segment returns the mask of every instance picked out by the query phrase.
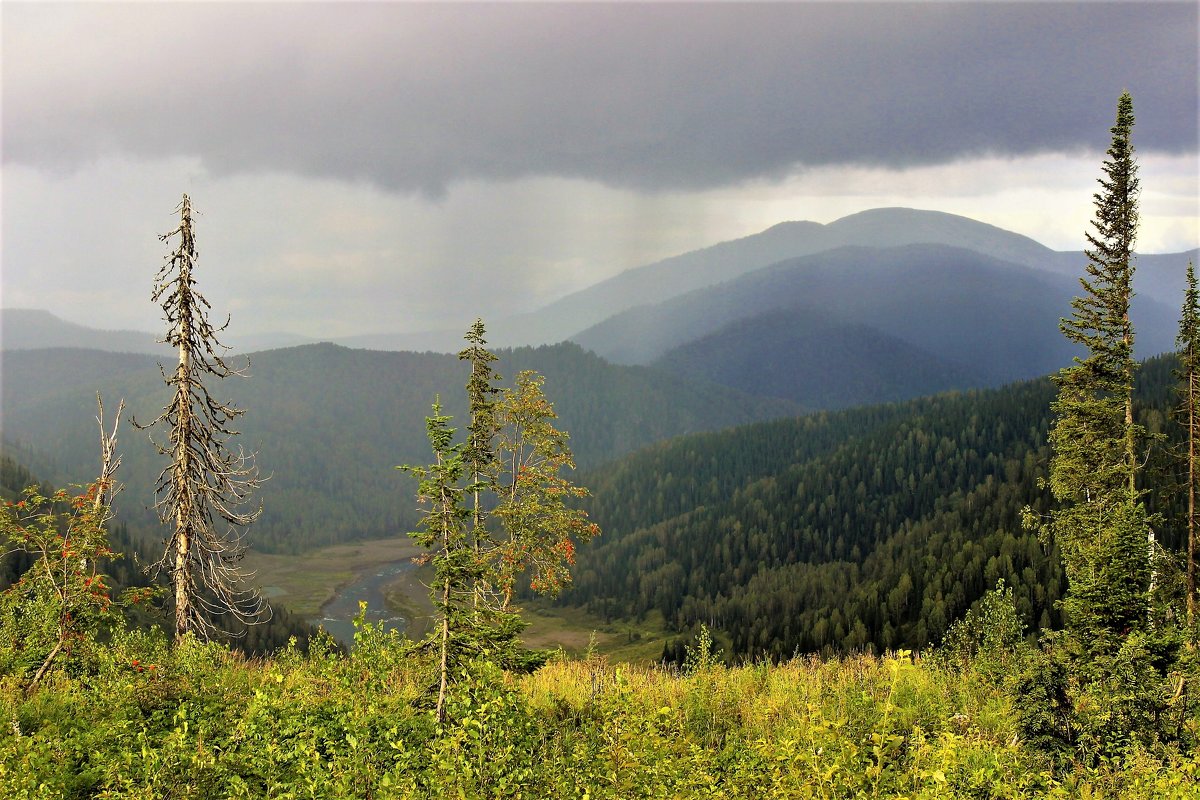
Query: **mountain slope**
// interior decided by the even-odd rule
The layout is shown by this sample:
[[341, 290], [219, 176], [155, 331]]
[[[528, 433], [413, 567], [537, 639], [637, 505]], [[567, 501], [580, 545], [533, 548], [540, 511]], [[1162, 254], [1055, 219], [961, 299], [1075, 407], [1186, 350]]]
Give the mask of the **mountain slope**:
[[[404, 534], [416, 524], [415, 486], [394, 468], [401, 463], [424, 463], [430, 456], [423, 423], [437, 395], [460, 429], [464, 424], [467, 367], [454, 356], [353, 350], [325, 344], [251, 354], [249, 379], [230, 379], [210, 388], [216, 398], [231, 398], [248, 413], [234, 423], [242, 433], [236, 443], [257, 451], [263, 474], [271, 476], [260, 493], [267, 509], [250, 534], [256, 548], [295, 550], [358, 538]], [[499, 371], [510, 380], [520, 369], [536, 369], [546, 375], [546, 395], [554, 402], [581, 465], [594, 465], [663, 438], [797, 413], [799, 407], [786, 401], [754, 398], [730, 389], [648, 369], [613, 366], [574, 345], [500, 352]], [[66, 349], [5, 352], [2, 365], [3, 438], [45, 455], [60, 482], [88, 480], [95, 469], [95, 391], [101, 390], [110, 408], [124, 396], [135, 419], [145, 423], [157, 415], [169, 397], [153, 359]], [[151, 485], [165, 461], [155, 454], [145, 434], [123, 426], [119, 444], [124, 456], [122, 479], [128, 486], [118, 505], [133, 526], [144, 532], [153, 530]]]
[[[858, 213], [825, 225], [809, 221], [784, 221], [762, 232], [633, 268], [555, 301], [534, 312], [495, 321], [490, 326], [496, 341], [506, 345], [557, 342], [636, 305], [660, 302], [693, 290], [716, 284], [784, 260], [852, 245], [891, 246], [930, 242], [970, 248], [1002, 258], [1053, 259], [1054, 252], [1024, 236], [956, 215], [902, 208], [884, 208]], [[381, 334], [338, 340], [350, 346], [385, 347], [391, 349], [454, 349], [461, 334], [454, 331], [434, 331], [409, 334]]]
[[[942, 212], [904, 208], [879, 208], [856, 213], [824, 225], [813, 222], [782, 222], [762, 232], [634, 268], [570, 294], [531, 313], [495, 320], [490, 325], [495, 341], [508, 345], [557, 342], [637, 305], [658, 303], [691, 291], [717, 284], [785, 260], [850, 246], [897, 247], [914, 244], [938, 244], [972, 250], [987, 256], [1075, 279], [1086, 261], [1081, 252], [1056, 252], [1025, 236], [969, 218]], [[1184, 269], [1189, 257], [1194, 259], [1197, 251], [1187, 253], [1139, 256], [1138, 292], [1173, 309], [1181, 303]], [[448, 330], [400, 334], [383, 333], [338, 340], [345, 345], [397, 349], [454, 351], [462, 331]]]
[[[1012, 587], [1026, 624], [1048, 626], [1057, 623], [1055, 604], [1064, 588], [1060, 562], [1021, 521], [1021, 508], [1029, 504], [1037, 514], [1047, 511], [1048, 494], [1039, 487], [1049, 455], [1046, 443], [1054, 386], [1044, 379], [992, 390], [943, 395], [900, 404], [822, 413], [672, 440], [641, 451], [583, 478], [595, 491], [588, 511], [604, 528], [604, 536], [580, 551], [576, 586], [560, 600], [615, 620], [635, 620], [655, 611], [681, 632], [703, 622], [725, 632], [736, 657], [786, 658], [798, 652], [927, 646], [938, 641], [948, 625], [1002, 578]], [[1137, 401], [1140, 419], [1152, 430], [1161, 430], [1173, 399], [1172, 358], [1162, 356], [1140, 369]], [[1156, 532], [1163, 546], [1176, 550], [1187, 537], [1164, 497], [1151, 495], [1151, 511], [1168, 511]], [[1149, 469], [1161, 469], [1162, 449], [1154, 449]]]
[[27, 350], [45, 348], [87, 348], [116, 352], [152, 354], [161, 354], [169, 352], [165, 345], [155, 341], [156, 337], [148, 332], [125, 330], [99, 330], [65, 321], [45, 310], [8, 308], [0, 310], [0, 348], [7, 350]]
[[815, 309], [793, 309], [768, 312], [732, 323], [713, 333], [670, 350], [652, 363], [657, 368], [737, 388], [755, 395], [787, 398], [809, 408], [836, 408], [893, 401], [986, 383], [986, 375], [947, 361], [866, 325], [843, 323]]
[[[617, 364], [649, 363], [669, 350], [708, 335], [731, 323], [767, 310], [817, 308], [848, 323], [866, 325], [983, 377], [985, 386], [1045, 374], [1066, 365], [1074, 353], [1058, 331], [1058, 319], [1069, 311], [1069, 302], [1078, 287], [1077, 282], [957, 248], [935, 245], [912, 245], [895, 248], [845, 248], [783, 262], [720, 285], [696, 291], [661, 304], [631, 309], [571, 338]], [[1175, 315], [1150, 299], [1138, 298], [1134, 309], [1141, 353], [1153, 354], [1173, 347]]]
[[[136, 353], [164, 356], [171, 354], [171, 349], [158, 340], [158, 335], [148, 332], [128, 330], [100, 330], [66, 321], [43, 309], [0, 309], [0, 350], [28, 350], [48, 348], [80, 348], [113, 352]], [[312, 343], [313, 339], [283, 332], [244, 335], [235, 338], [236, 352], [247, 352]]]

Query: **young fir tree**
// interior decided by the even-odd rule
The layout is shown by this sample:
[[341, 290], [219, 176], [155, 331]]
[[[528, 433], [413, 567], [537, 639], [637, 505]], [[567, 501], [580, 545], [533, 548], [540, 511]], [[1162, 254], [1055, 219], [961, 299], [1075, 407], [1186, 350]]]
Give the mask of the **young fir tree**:
[[168, 327], [164, 341], [178, 349], [178, 366], [165, 380], [175, 393], [160, 415], [143, 428], [161, 425], [168, 429], [169, 444], [155, 444], [160, 454], [171, 459], [158, 476], [156, 508], [162, 523], [170, 529], [163, 557], [151, 567], [169, 573], [173, 587], [176, 639], [190, 632], [206, 637], [218, 630], [222, 616], [248, 626], [269, 619], [270, 608], [256, 590], [244, 586], [247, 575], [239, 564], [245, 549], [241, 528], [257, 519], [262, 508], [242, 511], [259, 484], [253, 458], [227, 442], [238, 433], [230, 424], [245, 411], [212, 398], [205, 381], [246, 374], [229, 366], [221, 356], [226, 350], [217, 337], [229, 323], [216, 328], [209, 322], [207, 300], [197, 291], [194, 273], [197, 257], [191, 201], [185, 193], [179, 206], [180, 225], [159, 239], [166, 242], [178, 236], [178, 242], [155, 277], [152, 299], [161, 304]]
[[587, 490], [573, 485], [558, 473], [574, 466], [565, 433], [553, 427], [554, 411], [542, 392], [542, 378], [531, 372], [520, 373], [514, 387], [501, 391], [495, 387], [494, 355], [486, 350], [483, 324], [478, 320], [466, 336], [469, 346], [459, 356], [473, 365], [467, 388], [471, 417], [465, 442], [454, 443], [454, 430], [436, 402], [426, 425], [434, 459], [429, 466], [400, 466], [419, 480], [418, 498], [424, 508], [419, 531], [409, 535], [430, 551], [422, 560], [434, 566], [435, 578], [430, 591], [440, 622], [422, 646], [438, 654], [438, 720], [443, 721], [447, 688], [470, 660], [481, 657], [507, 668], [526, 669], [539, 663], [543, 656], [523, 650], [517, 638], [525, 626], [512, 602], [518, 577], [528, 573], [533, 592], [555, 595], [569, 580], [576, 544], [600, 533], [583, 510], [569, 508], [568, 499], [586, 496]]
[[507, 608], [507, 603], [497, 591], [494, 565], [496, 542], [492, 530], [494, 519], [489, 510], [496, 492], [500, 466], [494, 442], [501, 429], [497, 415], [498, 397], [503, 392], [494, 384], [501, 379], [491, 366], [498, 358], [486, 348], [485, 329], [482, 319], [477, 319], [465, 336], [468, 346], [458, 354], [460, 360], [469, 362], [471, 369], [466, 388], [470, 420], [462, 453], [470, 512], [466, 537], [475, 559], [477, 573], [472, 583], [473, 638], [478, 655], [487, 655], [505, 666], [519, 666], [524, 660], [517, 638], [526, 625]]
[[1062, 552], [1069, 587], [1064, 609], [1067, 626], [1092, 654], [1114, 653], [1128, 633], [1146, 626], [1150, 565], [1146, 542], [1149, 529], [1137, 486], [1139, 429], [1133, 422], [1132, 394], [1135, 366], [1129, 308], [1132, 295], [1133, 247], [1136, 238], [1138, 182], [1131, 141], [1133, 119], [1131, 99], [1127, 92], [1121, 98], [1099, 192], [1094, 195], [1095, 217], [1088, 239], [1086, 275], [1080, 281], [1084, 293], [1072, 301], [1073, 317], [1062, 321], [1062, 332], [1071, 341], [1082, 345], [1088, 352], [1055, 376], [1059, 391], [1052, 407], [1055, 419], [1050, 435], [1053, 452], [1050, 467], [1050, 486], [1061, 507], [1053, 513], [1050, 529]]
[[501, 390], [494, 384], [501, 378], [491, 366], [498, 358], [486, 349], [485, 328], [481, 319], [477, 319], [465, 336], [469, 346], [458, 353], [458, 358], [469, 362], [471, 370], [466, 387], [470, 418], [463, 456], [468, 474], [471, 503], [470, 534], [475, 552], [479, 553], [486, 549], [489, 537], [487, 531], [487, 513], [482, 502], [483, 495], [491, 486], [495, 477], [497, 461], [492, 445], [498, 432], [495, 410], [497, 396]]
[[472, 598], [479, 571], [476, 558], [468, 541], [467, 521], [470, 514], [464, 503], [462, 480], [466, 469], [462, 445], [453, 443], [454, 429], [448, 426], [450, 417], [442, 414], [440, 403], [436, 401], [425, 423], [434, 458], [433, 463], [425, 467], [405, 465], [398, 468], [415, 476], [419, 480], [418, 498], [424, 507], [418, 531], [408, 534], [429, 552], [425, 563], [432, 563], [435, 573], [431, 594], [440, 621], [423, 645], [436, 653], [438, 675], [437, 722], [444, 723], [446, 698], [451, 676], [467, 658], [473, 627]]
[[1186, 527], [1187, 533], [1186, 556], [1186, 612], [1190, 639], [1194, 631], [1196, 596], [1196, 575], [1195, 552], [1197, 479], [1197, 442], [1200, 437], [1200, 319], [1200, 297], [1193, 263], [1189, 262], [1186, 274], [1186, 287], [1177, 342], [1180, 365], [1179, 376], [1181, 380], [1179, 418], [1185, 432], [1187, 476], [1186, 481]]

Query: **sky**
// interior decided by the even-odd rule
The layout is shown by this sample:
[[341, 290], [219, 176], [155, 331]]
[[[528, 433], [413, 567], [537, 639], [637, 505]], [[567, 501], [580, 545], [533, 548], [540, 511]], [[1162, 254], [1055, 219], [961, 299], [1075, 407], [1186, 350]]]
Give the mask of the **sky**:
[[0, 10], [0, 306], [47, 309], [70, 321], [98, 328], [160, 330], [161, 313], [149, 296], [183, 192], [194, 203], [200, 257], [196, 280], [217, 314], [233, 318], [229, 334], [286, 331], [316, 338], [455, 327], [530, 310], [635, 266], [760, 231], [784, 220], [830, 221], [871, 207], [902, 206], [961, 214], [1027, 235], [1057, 250], [1082, 250], [1118, 95], [1131, 91], [1137, 123], [1133, 133], [1142, 179], [1140, 250], [1173, 253], [1200, 244], [1197, 3], [560, 3], [5, 3]]

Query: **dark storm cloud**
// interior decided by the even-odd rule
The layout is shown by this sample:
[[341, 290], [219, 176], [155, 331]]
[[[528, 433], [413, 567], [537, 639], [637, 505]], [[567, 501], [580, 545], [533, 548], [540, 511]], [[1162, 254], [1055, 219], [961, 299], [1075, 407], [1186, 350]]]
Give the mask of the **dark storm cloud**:
[[1197, 146], [1197, 4], [1006, 4], [542, 5], [276, 4], [42, 6], [6, 3], [4, 11], [3, 160], [62, 169], [111, 153], [136, 157], [197, 156], [216, 174], [271, 170], [368, 181], [384, 187], [437, 194], [457, 179], [560, 175], [643, 189], [702, 188], [828, 163], [909, 166], [985, 154], [1017, 155], [1105, 146], [1118, 94], [1126, 88], [1134, 94], [1139, 149], [1194, 153]]

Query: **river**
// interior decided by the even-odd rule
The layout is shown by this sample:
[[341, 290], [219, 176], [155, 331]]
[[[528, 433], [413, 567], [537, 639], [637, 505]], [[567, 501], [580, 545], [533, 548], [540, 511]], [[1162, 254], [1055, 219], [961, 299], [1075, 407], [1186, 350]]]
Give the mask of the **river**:
[[348, 646], [353, 646], [353, 619], [359, 612], [359, 601], [366, 601], [368, 605], [366, 621], [374, 624], [382, 621], [386, 629], [404, 631], [406, 620], [390, 611], [386, 606], [385, 589], [404, 572], [414, 567], [410, 559], [373, 566], [357, 574], [351, 583], [337, 590], [333, 598], [322, 606], [319, 617], [308, 621], [312, 624], [321, 626], [337, 640]]

